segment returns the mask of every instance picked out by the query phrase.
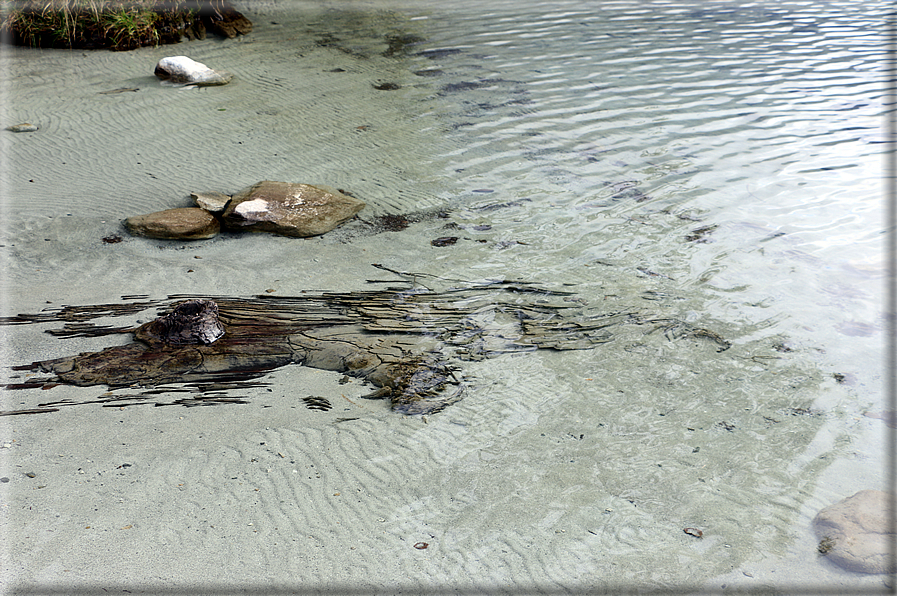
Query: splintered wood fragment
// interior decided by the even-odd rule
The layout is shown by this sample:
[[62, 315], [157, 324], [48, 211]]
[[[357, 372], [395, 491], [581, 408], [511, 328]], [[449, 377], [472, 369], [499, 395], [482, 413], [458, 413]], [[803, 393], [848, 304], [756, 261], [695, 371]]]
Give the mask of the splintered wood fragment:
[[5, 411], [0, 411], [0, 416], [7, 416], [29, 414], [35, 414], [55, 412], [59, 411], [59, 408], [32, 408], [30, 409], [15, 410]]

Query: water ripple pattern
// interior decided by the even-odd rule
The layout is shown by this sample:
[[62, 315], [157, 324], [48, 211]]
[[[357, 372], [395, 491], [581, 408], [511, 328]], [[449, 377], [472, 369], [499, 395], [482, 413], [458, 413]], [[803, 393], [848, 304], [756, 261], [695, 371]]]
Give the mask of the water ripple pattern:
[[[323, 371], [280, 370], [243, 405], [185, 409], [132, 407], [11, 417], [9, 442], [22, 468], [57, 478], [61, 491], [10, 481], [10, 495], [24, 521], [9, 534], [15, 577], [40, 584], [71, 568], [72, 586], [115, 568], [124, 580], [182, 586], [184, 576], [238, 584], [417, 594], [450, 586], [473, 593], [619, 593], [625, 589], [701, 592], [732, 589], [802, 592], [807, 584], [881, 590], [880, 578], [846, 578], [818, 554], [810, 522], [818, 510], [862, 488], [884, 488], [878, 449], [885, 406], [881, 371], [883, 246], [881, 161], [889, 140], [881, 122], [894, 111], [883, 90], [896, 73], [888, 71], [883, 23], [893, 7], [879, 0], [754, 2], [663, 0], [642, 1], [392, 0], [345, 2], [245, 3], [257, 29], [245, 38], [95, 55], [4, 49], [3, 125], [34, 120], [38, 133], [2, 132], [3, 242], [5, 314], [36, 312], [47, 303], [105, 304], [124, 294], [299, 295], [306, 290], [368, 290], [374, 264], [456, 280], [524, 280], [573, 292], [587, 313], [640, 312], [710, 330], [732, 343], [729, 349], [667, 330], [628, 332], [591, 351], [511, 353], [490, 361], [464, 363], [465, 399], [428, 419], [402, 418], [363, 396], [370, 388]], [[261, 179], [327, 184], [350, 191], [369, 203], [359, 220], [317, 239], [227, 235], [189, 245], [133, 238], [106, 244], [124, 216], [188, 204], [190, 191], [234, 192]], [[162, 85], [151, 75], [159, 57], [180, 53], [237, 76], [222, 88], [180, 89]], [[11, 330], [3, 351], [19, 363], [100, 348], [95, 344], [60, 343], [30, 327]], [[370, 231], [378, 215], [423, 214], [402, 230]], [[54, 400], [95, 398], [92, 388], [56, 387]], [[132, 564], [108, 553], [131, 553], [137, 530], [151, 537]], [[48, 392], [23, 388], [15, 400], [40, 402]], [[330, 410], [306, 408], [311, 396], [325, 396]], [[71, 552], [87, 553], [82, 568], [68, 563]], [[52, 549], [48, 518], [62, 545]]]
[[[554, 276], [561, 267], [566, 275], [597, 259], [650, 268], [673, 279], [699, 279], [722, 290], [755, 285], [736, 273], [754, 268], [741, 260], [740, 253], [758, 253], [762, 241], [766, 252], [802, 254], [801, 260], [834, 259], [841, 274], [862, 279], [881, 275], [881, 157], [888, 141], [881, 122], [894, 108], [884, 104], [885, 45], [880, 34], [886, 13], [883, 3], [866, 3], [858, 13], [847, 3], [797, 3], [744, 7], [726, 3], [651, 2], [637, 8], [626, 3], [602, 3], [599, 8], [562, 2], [526, 7], [496, 2], [486, 17], [445, 24], [444, 38], [433, 32], [430, 66], [445, 73], [431, 98], [457, 148], [450, 153], [452, 171], [468, 184], [465, 202], [477, 211], [494, 204], [525, 201], [524, 207], [490, 212], [491, 224], [534, 248], [520, 266]], [[633, 233], [655, 246], [627, 244]], [[499, 188], [501, 194], [476, 195], [478, 188]], [[559, 266], [567, 258], [577, 266]]]

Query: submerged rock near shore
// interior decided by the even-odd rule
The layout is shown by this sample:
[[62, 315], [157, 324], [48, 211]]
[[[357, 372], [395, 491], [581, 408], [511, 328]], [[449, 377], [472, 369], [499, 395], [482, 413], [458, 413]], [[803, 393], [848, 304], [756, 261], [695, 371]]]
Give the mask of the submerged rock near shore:
[[28, 132], [35, 132], [40, 129], [38, 126], [27, 122], [13, 125], [6, 127], [6, 130], [17, 133]]
[[856, 572], [875, 574], [892, 573], [896, 571], [890, 550], [897, 539], [889, 527], [888, 521], [894, 514], [893, 496], [878, 490], [861, 490], [852, 496], [821, 510], [814, 520], [814, 528], [820, 541], [818, 551], [841, 567]]
[[125, 220], [125, 226], [134, 235], [160, 239], [198, 240], [212, 238], [220, 232], [220, 223], [216, 217], [203, 209], [197, 208], [175, 208], [149, 214], [131, 217]]
[[123, 224], [134, 235], [160, 239], [195, 240], [212, 238], [219, 233], [222, 225], [233, 231], [265, 232], [294, 237], [309, 237], [326, 233], [353, 217], [366, 206], [364, 202], [337, 190], [315, 185], [270, 181], [262, 181], [233, 196], [218, 192], [200, 193], [192, 192], [191, 196], [199, 207], [176, 208], [128, 218]]
[[364, 202], [334, 190], [306, 184], [295, 184], [282, 182], [262, 181], [234, 196], [222, 215], [226, 228], [268, 232], [282, 235], [300, 237], [316, 236], [328, 232], [355, 215], [365, 206]]

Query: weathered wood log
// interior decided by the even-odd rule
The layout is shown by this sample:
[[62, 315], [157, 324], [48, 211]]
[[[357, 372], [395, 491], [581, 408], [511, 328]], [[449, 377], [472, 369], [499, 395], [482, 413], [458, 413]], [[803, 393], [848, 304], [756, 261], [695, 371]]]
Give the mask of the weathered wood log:
[[[711, 331], [689, 327], [677, 321], [624, 312], [585, 316], [565, 300], [571, 293], [546, 290], [523, 282], [498, 281], [476, 284], [464, 283], [438, 291], [418, 286], [359, 292], [311, 294], [297, 297], [258, 296], [252, 299], [178, 295], [155, 301], [140, 300], [118, 304], [66, 306], [54, 312], [0, 319], [0, 324], [21, 324], [64, 321], [64, 329], [49, 332], [68, 337], [134, 333], [137, 341], [91, 353], [32, 363], [15, 369], [46, 372], [49, 376], [5, 387], [12, 390], [60, 384], [80, 386], [106, 385], [112, 388], [135, 387], [150, 388], [182, 383], [217, 392], [224, 385], [232, 389], [259, 378], [272, 370], [292, 363], [335, 371], [367, 381], [377, 388], [370, 396], [388, 398], [394, 410], [406, 414], [434, 414], [460, 398], [464, 380], [458, 374], [460, 362], [493, 357], [506, 353], [543, 349], [587, 349], [612, 340], [611, 329], [626, 324], [649, 325], [716, 342], [722, 352], [729, 344]], [[163, 316], [138, 328], [91, 325], [85, 321], [99, 317], [131, 315], [154, 306], [163, 308]], [[126, 396], [131, 401], [160, 393], [160, 388]], [[423, 276], [402, 274], [416, 281]]]

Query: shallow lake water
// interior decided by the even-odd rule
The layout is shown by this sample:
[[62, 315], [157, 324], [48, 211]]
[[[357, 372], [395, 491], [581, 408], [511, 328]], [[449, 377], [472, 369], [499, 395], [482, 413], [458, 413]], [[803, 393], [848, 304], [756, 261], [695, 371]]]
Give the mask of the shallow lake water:
[[[387, 276], [372, 264], [454, 280], [522, 280], [575, 293], [584, 315], [626, 311], [675, 319], [714, 331], [732, 346], [634, 328], [590, 350], [528, 352], [461, 364], [468, 388], [462, 401], [430, 417], [402, 417], [335, 373], [291, 367], [270, 373], [270, 387], [240, 392], [250, 403], [201, 408], [77, 406], [46, 414], [1, 417], [6, 584], [23, 592], [61, 585], [209, 590], [224, 586], [308, 591], [562, 593], [638, 590], [803, 592], [884, 588], [890, 579], [845, 572], [820, 555], [810, 522], [820, 509], [864, 489], [887, 489], [884, 301], [886, 266], [882, 168], [887, 150], [885, 77], [887, 2], [473, 2], [255, 2], [237, 6], [255, 23], [253, 34], [232, 40], [209, 39], [124, 53], [2, 49], [2, 126], [32, 121], [37, 133], [2, 132], [3, 314], [33, 313], [49, 306], [111, 303], [124, 296], [297, 294], [309, 290], [361, 291]], [[368, 204], [357, 220], [316, 239], [226, 234], [186, 244], [130, 237], [119, 223], [127, 216], [190, 204], [190, 191], [234, 192], [263, 179], [323, 184], [348, 190]], [[110, 339], [58, 339], [39, 326], [3, 327], [5, 379], [11, 365], [102, 349]], [[236, 76], [226, 87], [181, 88], [160, 84], [151, 73], [160, 57], [182, 54]], [[43, 402], [96, 398], [98, 388], [2, 391], [2, 411], [33, 408]], [[408, 229], [383, 231], [378, 216], [414, 213]], [[300, 398], [326, 395], [334, 409], [309, 410]]]

